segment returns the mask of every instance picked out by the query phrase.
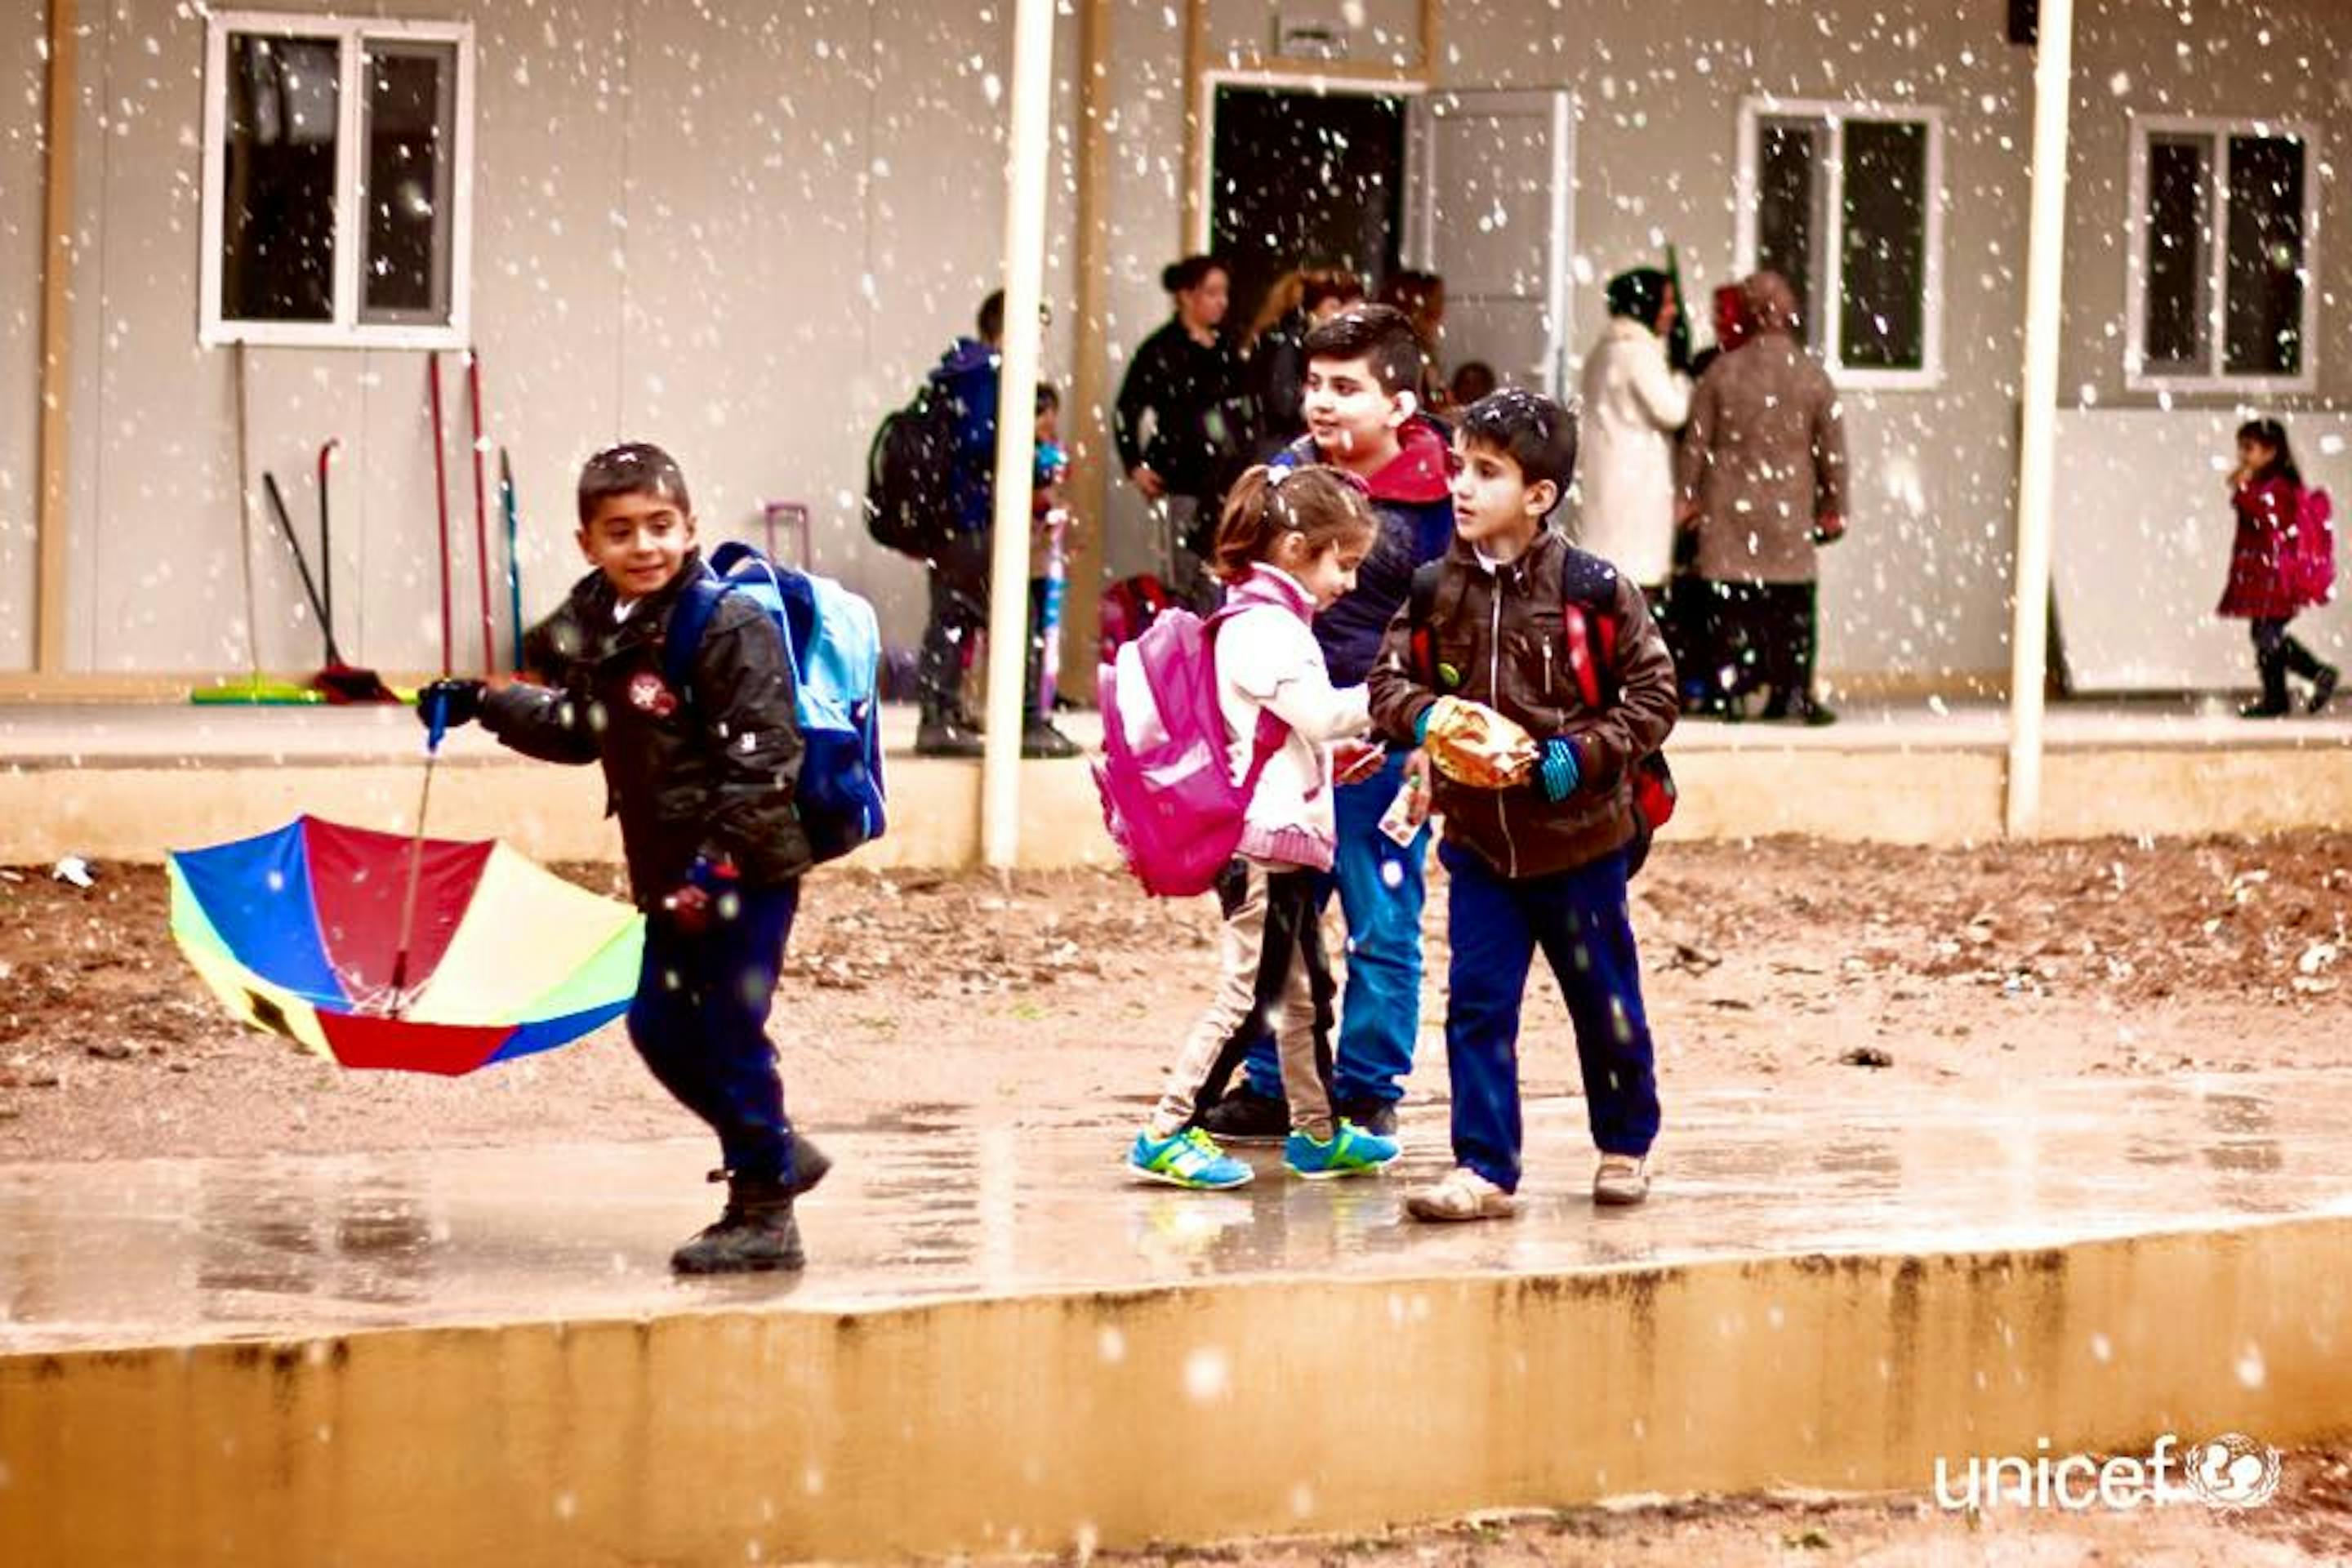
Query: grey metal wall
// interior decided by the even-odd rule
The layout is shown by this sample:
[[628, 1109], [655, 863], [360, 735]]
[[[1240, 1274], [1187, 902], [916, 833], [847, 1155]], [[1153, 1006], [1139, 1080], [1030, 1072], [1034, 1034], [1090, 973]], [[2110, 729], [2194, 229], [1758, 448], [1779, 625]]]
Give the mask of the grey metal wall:
[[37, 512], [38, 498], [38, 404], [44, 184], [45, 37], [40, 7], [19, 5], [18, 15], [0, 36], [0, 89], [10, 108], [0, 122], [0, 668], [26, 667], [32, 661]]
[[[910, 639], [921, 619], [918, 574], [865, 544], [855, 510], [866, 439], [991, 285], [1002, 250], [1001, 99], [1010, 9], [893, 0], [669, 6], [646, 0], [572, 0], [559, 10], [419, 0], [390, 14], [478, 17], [475, 289], [494, 439], [513, 447], [524, 500], [527, 608], [542, 610], [577, 572], [567, 490], [581, 456], [625, 435], [671, 444], [693, 476], [707, 533], [745, 532], [767, 498], [814, 503], [822, 563], [877, 598], [894, 638]], [[1826, 558], [1824, 665], [1864, 673], [2003, 669], [2031, 109], [2030, 52], [2004, 41], [1999, 7], [1893, 0], [1447, 0], [1441, 32], [1441, 87], [1569, 87], [1579, 100], [1573, 343], [1600, 331], [1599, 279], [1679, 242], [1694, 300], [1732, 269], [1738, 104], [1749, 93], [1935, 105], [1947, 116], [1944, 385], [1848, 398], [1858, 479], [1854, 537]], [[86, 246], [73, 324], [71, 665], [91, 670], [228, 670], [245, 660], [228, 353], [195, 343], [202, 23], [173, 0], [86, 5], [75, 226]], [[2326, 0], [2252, 0], [2183, 31], [2174, 12], [2137, 0], [2087, 0], [2080, 25], [2063, 385], [2120, 403], [2126, 120], [2130, 110], [2297, 115], [2323, 128], [2322, 404], [2352, 399], [2339, 314], [2352, 274], [2336, 175], [2352, 129]], [[393, 669], [438, 662], [437, 565], [419, 354], [261, 349], [253, 353], [254, 462], [278, 471], [304, 528], [316, 517], [308, 476], [321, 439], [347, 444], [336, 487], [340, 606], [354, 653]], [[1168, 311], [1156, 274], [1181, 247], [1186, 112], [1182, 5], [1113, 0], [1108, 51], [1108, 391], [1133, 347]], [[0, 667], [29, 663], [40, 193], [37, 25], [0, 38], [0, 77], [28, 107], [0, 131]], [[1061, 18], [1047, 372], [1066, 381], [1070, 365], [1076, 27]], [[258, 539], [263, 663], [299, 668], [317, 655], [282, 549]], [[1108, 529], [1114, 572], [1149, 563], [1139, 506], [1118, 481], [1079, 503]], [[1268, 42], [1267, 8], [1253, 0], [1215, 0], [1206, 42], [1212, 61]], [[461, 627], [470, 626], [470, 478], [453, 471]], [[1411, 7], [1383, 1], [1368, 14], [1400, 35]]]
[[[751, 531], [764, 500], [802, 499], [816, 508], [819, 563], [876, 598], [893, 634], [910, 637], [921, 619], [919, 574], [866, 547], [856, 509], [866, 438], [882, 410], [904, 399], [998, 274], [1003, 245], [1002, 83], [1010, 14], [906, 0], [817, 0], [813, 5], [684, 7], [626, 0], [575, 0], [559, 11], [419, 0], [398, 16], [477, 17], [475, 334], [484, 356], [490, 439], [512, 447], [524, 508], [526, 615], [543, 611], [583, 568], [572, 542], [571, 483], [583, 455], [624, 437], [664, 441], [687, 467], [706, 537]], [[244, 663], [230, 352], [196, 343], [203, 25], [173, 0], [123, 0], [88, 11], [78, 228], [94, 237], [76, 314], [71, 664], [102, 671], [235, 669]], [[353, 656], [392, 669], [438, 664], [438, 571], [423, 355], [405, 352], [251, 350], [253, 462], [278, 473], [302, 529], [313, 527], [315, 451], [331, 435], [346, 444], [335, 485], [339, 619]], [[317, 646], [281, 547], [257, 540], [262, 663], [281, 669], [314, 663]], [[475, 658], [471, 482], [461, 433], [451, 444], [461, 665]], [[1048, 296], [1068, 297], [1067, 142], [1057, 153]], [[1068, 363], [1066, 310], [1047, 343], [1048, 369]], [[462, 426], [460, 363], [444, 360], [450, 415]], [[1065, 37], [1061, 80], [1075, 79], [1075, 37]]]

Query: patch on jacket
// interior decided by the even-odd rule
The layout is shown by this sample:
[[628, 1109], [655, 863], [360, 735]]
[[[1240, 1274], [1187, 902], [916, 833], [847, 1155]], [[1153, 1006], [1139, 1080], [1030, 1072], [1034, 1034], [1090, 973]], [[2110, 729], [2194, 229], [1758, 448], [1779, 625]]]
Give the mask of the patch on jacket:
[[657, 718], [667, 718], [677, 710], [679, 700], [656, 672], [646, 670], [633, 674], [628, 685], [627, 695], [632, 707]]
[[1462, 686], [1464, 679], [1462, 671], [1450, 663], [1440, 662], [1436, 667], [1437, 684], [1449, 690], [1457, 689]]

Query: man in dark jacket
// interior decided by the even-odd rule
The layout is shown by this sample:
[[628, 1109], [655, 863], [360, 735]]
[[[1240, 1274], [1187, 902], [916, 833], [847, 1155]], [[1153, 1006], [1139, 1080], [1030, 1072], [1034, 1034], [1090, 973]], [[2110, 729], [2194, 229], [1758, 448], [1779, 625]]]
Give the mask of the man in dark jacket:
[[[1363, 682], [1391, 619], [1406, 601], [1416, 567], [1443, 554], [1453, 537], [1444, 439], [1435, 425], [1417, 411], [1423, 355], [1409, 319], [1390, 306], [1346, 310], [1311, 331], [1305, 340], [1305, 411], [1310, 433], [1273, 460], [1275, 468], [1327, 464], [1356, 477], [1367, 489], [1381, 531], [1356, 573], [1357, 587], [1315, 618], [1314, 630], [1335, 687]], [[1408, 762], [1400, 752], [1365, 780], [1342, 784], [1334, 794], [1339, 844], [1329, 889], [1339, 894], [1349, 928], [1349, 959], [1332, 1084], [1338, 1114], [1382, 1137], [1393, 1135], [1403, 1079], [1411, 1071], [1420, 1017], [1421, 933], [1427, 833], [1420, 830], [1401, 846], [1381, 831], [1381, 817], [1405, 784]], [[1260, 1039], [1249, 1053], [1246, 1083], [1203, 1118], [1213, 1136], [1240, 1143], [1280, 1141], [1290, 1126], [1271, 1039]]]
[[674, 689], [665, 671], [664, 637], [681, 593], [702, 572], [686, 482], [676, 463], [657, 447], [633, 443], [593, 456], [578, 483], [579, 543], [594, 568], [526, 639], [526, 660], [543, 684], [440, 680], [420, 693], [419, 718], [459, 724], [478, 716], [506, 746], [546, 762], [604, 765], [611, 809], [619, 816], [633, 896], [647, 917], [643, 963], [627, 1024], [633, 1042], [657, 1079], [718, 1134], [730, 1195], [719, 1221], [677, 1249], [671, 1264], [681, 1274], [799, 1268], [803, 1255], [792, 1205], [826, 1173], [827, 1159], [789, 1125], [767, 1020], [811, 851], [793, 805], [803, 755], [792, 670], [772, 620], [742, 595], [722, 596], [692, 660], [686, 689]]
[[1517, 1035], [1528, 969], [1538, 948], [1549, 962], [1573, 1022], [1593, 1138], [1601, 1154], [1592, 1190], [1601, 1204], [1637, 1204], [1647, 1195], [1646, 1157], [1660, 1121], [1651, 1047], [1627, 903], [1627, 848], [1637, 833], [1632, 792], [1637, 763], [1662, 746], [1677, 715], [1675, 669], [1639, 587], [1544, 524], [1573, 474], [1577, 447], [1574, 418], [1548, 397], [1507, 389], [1466, 410], [1454, 442], [1456, 542], [1431, 583], [1393, 621], [1370, 679], [1373, 726], [1396, 742], [1423, 745], [1436, 773], [1434, 806], [1445, 824], [1439, 857], [1449, 871], [1451, 959], [1446, 1030], [1456, 1168], [1441, 1182], [1408, 1195], [1408, 1213], [1428, 1220], [1475, 1220], [1508, 1215], [1521, 1171]]
[[[947, 398], [955, 412], [955, 441], [947, 490], [951, 516], [947, 542], [927, 562], [930, 609], [919, 665], [921, 709], [916, 744], [917, 755], [971, 758], [982, 753], [981, 732], [961, 699], [969, 649], [988, 626], [992, 557], [993, 488], [998, 425], [1004, 303], [1002, 290], [989, 294], [977, 313], [978, 338], [960, 337], [929, 374], [933, 394]], [[1040, 643], [1024, 635], [1029, 655], [1025, 663], [1023, 755], [1055, 759], [1076, 755], [1079, 750], [1038, 707]]]

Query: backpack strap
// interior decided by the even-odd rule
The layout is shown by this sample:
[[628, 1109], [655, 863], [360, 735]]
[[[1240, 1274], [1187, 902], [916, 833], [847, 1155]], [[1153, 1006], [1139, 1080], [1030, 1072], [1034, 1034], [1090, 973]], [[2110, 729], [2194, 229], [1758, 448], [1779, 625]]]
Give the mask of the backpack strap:
[[1435, 662], [1433, 638], [1433, 614], [1444, 565], [1443, 559], [1423, 563], [1414, 570], [1409, 587], [1409, 650], [1416, 678], [1424, 688], [1435, 690]]
[[706, 562], [698, 563], [698, 573], [685, 584], [672, 607], [663, 639], [661, 661], [665, 682], [674, 690], [687, 696], [695, 658], [710, 623], [730, 586]]
[[1617, 701], [1619, 624], [1615, 610], [1616, 574], [1607, 563], [1572, 549], [1562, 573], [1562, 617], [1570, 665], [1582, 701], [1588, 709], [1597, 711]]

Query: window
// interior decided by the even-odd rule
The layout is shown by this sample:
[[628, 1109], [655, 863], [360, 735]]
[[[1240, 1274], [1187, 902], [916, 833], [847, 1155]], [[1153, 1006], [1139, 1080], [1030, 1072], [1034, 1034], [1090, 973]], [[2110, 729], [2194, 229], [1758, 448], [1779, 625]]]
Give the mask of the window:
[[200, 333], [205, 342], [459, 348], [467, 342], [472, 81], [469, 25], [348, 20], [268, 13], [217, 13], [208, 26]]
[[1930, 109], [1879, 110], [1753, 100], [1742, 108], [1738, 252], [1741, 270], [1771, 269], [1786, 276], [1799, 298], [1803, 340], [1843, 386], [1932, 387], [1941, 379], [1941, 111]]
[[2311, 287], [2316, 234], [2315, 143], [2300, 127], [2138, 116], [2133, 121], [2126, 381], [2135, 390], [2225, 392], [2310, 390], [2315, 386], [2315, 292]]

